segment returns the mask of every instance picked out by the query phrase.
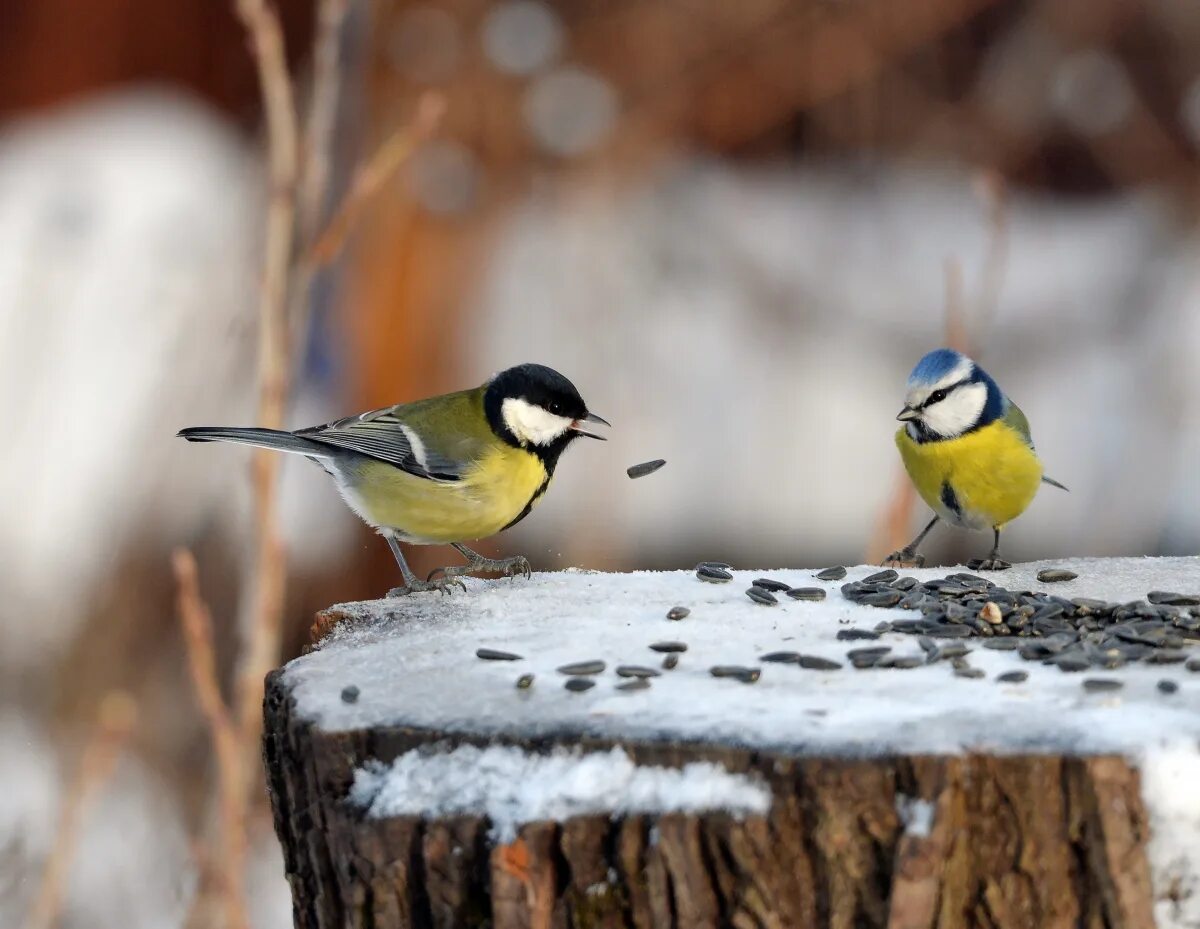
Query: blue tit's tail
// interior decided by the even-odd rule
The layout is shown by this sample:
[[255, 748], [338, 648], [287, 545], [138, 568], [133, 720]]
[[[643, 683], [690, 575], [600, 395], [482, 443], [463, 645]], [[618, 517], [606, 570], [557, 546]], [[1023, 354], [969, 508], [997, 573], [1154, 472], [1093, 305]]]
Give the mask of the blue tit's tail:
[[177, 435], [193, 442], [229, 442], [289, 453], [301, 454], [313, 458], [332, 458], [336, 452], [328, 446], [306, 439], [289, 432], [258, 428], [220, 427], [193, 427], [180, 430]]
[[1065, 491], [1070, 492], [1066, 486], [1051, 478], [1044, 476], [1043, 475], [1042, 482], [1050, 485]]

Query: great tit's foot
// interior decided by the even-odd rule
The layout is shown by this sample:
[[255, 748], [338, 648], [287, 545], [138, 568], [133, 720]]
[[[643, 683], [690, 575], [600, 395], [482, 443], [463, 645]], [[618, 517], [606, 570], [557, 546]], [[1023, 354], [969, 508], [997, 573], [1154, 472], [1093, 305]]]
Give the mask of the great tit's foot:
[[909, 568], [920, 568], [924, 567], [926, 561], [925, 556], [917, 552], [905, 549], [902, 549], [891, 554], [884, 559], [882, 566], [886, 567]]
[[435, 569], [429, 576], [432, 578], [434, 574], [442, 573], [444, 578], [452, 578], [483, 571], [500, 573], [510, 578], [519, 575], [529, 578], [532, 573], [530, 563], [526, 557], [519, 555], [502, 559], [490, 559], [481, 557], [473, 559], [464, 565], [452, 566]]
[[1010, 569], [1013, 564], [993, 555], [983, 559], [974, 559], [968, 562], [967, 566], [969, 570], [978, 571], [1001, 571]]
[[402, 597], [412, 593], [436, 591], [444, 595], [450, 595], [456, 586], [465, 592], [467, 588], [463, 582], [453, 577], [443, 577], [436, 580], [421, 581], [415, 578], [407, 585], [390, 589], [386, 596], [390, 598]]

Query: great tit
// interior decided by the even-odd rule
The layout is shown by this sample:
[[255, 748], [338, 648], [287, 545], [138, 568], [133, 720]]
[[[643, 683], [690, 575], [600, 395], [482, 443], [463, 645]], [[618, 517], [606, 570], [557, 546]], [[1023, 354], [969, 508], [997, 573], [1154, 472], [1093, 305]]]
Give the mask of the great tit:
[[[584, 424], [610, 424], [589, 410], [574, 385], [560, 373], [543, 365], [525, 364], [502, 371], [480, 387], [377, 410], [294, 432], [252, 428], [200, 427], [182, 429], [177, 435], [196, 442], [225, 441], [303, 455], [327, 470], [347, 505], [386, 539], [398, 563], [405, 584], [389, 595], [430, 590], [448, 591], [458, 577], [478, 570], [530, 575], [530, 565], [524, 555], [493, 561], [470, 550], [461, 542], [490, 536], [523, 520], [546, 492], [562, 453], [576, 437], [603, 438], [584, 429]], [[450, 544], [466, 558], [468, 564], [438, 568], [423, 582], [411, 572], [399, 547], [401, 541], [412, 544]]]
[[998, 554], [1001, 529], [1027, 509], [1042, 482], [1067, 490], [1062, 484], [1043, 476], [1043, 466], [1036, 453], [1026, 417], [981, 367], [960, 352], [942, 347], [923, 356], [909, 377], [905, 404], [897, 419], [904, 423], [895, 437], [904, 465], [919, 494], [937, 515], [908, 546], [889, 556], [886, 563], [916, 565], [925, 563], [916, 549], [940, 519], [963, 528], [994, 531], [994, 546], [987, 558], [972, 565], [981, 570], [997, 570], [1010, 567]]

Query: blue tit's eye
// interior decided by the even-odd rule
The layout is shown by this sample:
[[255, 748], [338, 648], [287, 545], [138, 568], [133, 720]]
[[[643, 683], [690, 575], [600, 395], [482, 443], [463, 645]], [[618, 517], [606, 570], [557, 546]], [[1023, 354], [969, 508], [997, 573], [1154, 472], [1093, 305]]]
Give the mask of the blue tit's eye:
[[926, 406], [938, 403], [946, 399], [949, 393], [949, 389], [939, 389], [930, 394], [926, 401]]

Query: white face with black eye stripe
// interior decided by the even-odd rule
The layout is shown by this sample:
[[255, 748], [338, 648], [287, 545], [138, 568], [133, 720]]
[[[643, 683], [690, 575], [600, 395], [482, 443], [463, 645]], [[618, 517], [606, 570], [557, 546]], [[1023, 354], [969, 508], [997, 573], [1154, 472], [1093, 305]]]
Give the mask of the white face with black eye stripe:
[[575, 422], [572, 418], [558, 414], [520, 398], [509, 397], [504, 399], [501, 405], [501, 415], [506, 426], [519, 442], [541, 446], [548, 445], [561, 438], [569, 431]]
[[965, 357], [956, 367], [933, 383], [910, 384], [905, 400], [906, 406], [918, 412], [917, 420], [909, 423], [907, 429], [911, 437], [918, 438], [918, 423], [927, 432], [943, 438], [959, 436], [974, 428], [981, 420], [988, 398], [987, 384], [969, 381], [974, 373], [974, 364]]

